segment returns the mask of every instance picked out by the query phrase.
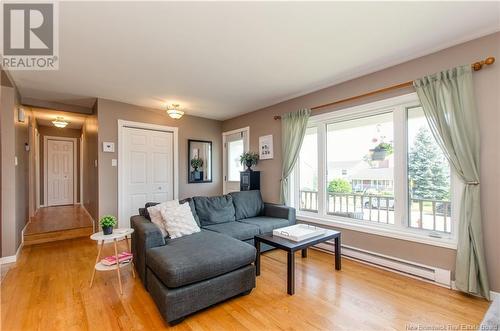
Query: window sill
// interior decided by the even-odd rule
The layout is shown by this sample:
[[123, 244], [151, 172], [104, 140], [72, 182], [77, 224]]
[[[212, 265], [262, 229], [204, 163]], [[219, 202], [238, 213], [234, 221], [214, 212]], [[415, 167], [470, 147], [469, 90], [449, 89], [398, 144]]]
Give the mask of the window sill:
[[427, 235], [417, 233], [409, 231], [399, 231], [396, 229], [391, 229], [384, 227], [368, 225], [369, 224], [353, 224], [352, 222], [346, 221], [339, 217], [326, 218], [319, 216], [301, 213], [297, 213], [297, 220], [320, 225], [328, 226], [376, 235], [413, 242], [456, 250], [457, 248], [457, 244], [454, 238], [434, 238]]

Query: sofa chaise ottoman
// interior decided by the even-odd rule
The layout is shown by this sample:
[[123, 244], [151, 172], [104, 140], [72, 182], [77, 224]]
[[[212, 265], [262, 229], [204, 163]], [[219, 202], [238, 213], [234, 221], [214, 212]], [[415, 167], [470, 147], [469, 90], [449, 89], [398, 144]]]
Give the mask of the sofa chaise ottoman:
[[[161, 230], [150, 220], [147, 208], [157, 203], [149, 203], [139, 210], [139, 215], [131, 216], [131, 225], [135, 230], [132, 236], [132, 252], [139, 277], [153, 299], [164, 319], [171, 325], [178, 323], [186, 316], [232, 297], [249, 293], [255, 286], [255, 269], [254, 264], [256, 251], [253, 245], [253, 239], [256, 234], [270, 233], [273, 229], [290, 225], [295, 223], [295, 209], [262, 202], [260, 191], [247, 191], [212, 197], [196, 197], [180, 201], [180, 203], [189, 203], [195, 220], [201, 228], [200, 232], [174, 239], [163, 237]], [[270, 245], [261, 250], [271, 249]]]

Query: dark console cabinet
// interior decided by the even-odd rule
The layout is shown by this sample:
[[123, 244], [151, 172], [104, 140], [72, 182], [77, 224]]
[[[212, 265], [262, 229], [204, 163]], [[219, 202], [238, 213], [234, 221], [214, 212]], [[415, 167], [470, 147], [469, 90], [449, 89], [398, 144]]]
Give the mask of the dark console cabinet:
[[260, 190], [260, 171], [243, 171], [245, 172], [240, 172], [240, 191], [256, 190]]

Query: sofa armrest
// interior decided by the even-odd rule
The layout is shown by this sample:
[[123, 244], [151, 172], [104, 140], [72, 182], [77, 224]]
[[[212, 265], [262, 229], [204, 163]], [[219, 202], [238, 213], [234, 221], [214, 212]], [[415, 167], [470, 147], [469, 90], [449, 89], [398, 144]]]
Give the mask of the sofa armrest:
[[268, 203], [264, 203], [264, 215], [270, 217], [283, 218], [288, 220], [291, 226], [292, 225], [296, 223], [296, 212], [295, 208], [282, 205]]
[[146, 253], [149, 249], [165, 245], [165, 240], [160, 229], [156, 225], [145, 218], [144, 216], [137, 215], [130, 218], [131, 225], [134, 230], [132, 234], [132, 253], [134, 257], [134, 263], [140, 278], [146, 285]]

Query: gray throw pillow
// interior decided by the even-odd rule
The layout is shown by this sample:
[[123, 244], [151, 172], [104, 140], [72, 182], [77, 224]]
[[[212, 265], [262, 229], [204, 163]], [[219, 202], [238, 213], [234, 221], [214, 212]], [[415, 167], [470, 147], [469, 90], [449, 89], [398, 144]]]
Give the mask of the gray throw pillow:
[[179, 203], [180, 204], [189, 203], [190, 208], [194, 218], [198, 226], [202, 226], [200, 225], [200, 221], [198, 215], [197, 216], [195, 205], [193, 199], [189, 198], [185, 198], [187, 199], [180, 200]]
[[194, 197], [193, 200], [195, 204], [196, 212], [199, 218], [201, 225], [209, 225], [228, 222], [235, 221], [235, 210], [233, 204], [232, 197], [229, 195], [222, 195], [224, 196], [206, 197]]
[[233, 202], [235, 209], [235, 216], [236, 220], [242, 220], [242, 219], [260, 216], [263, 214], [264, 204], [261, 195], [260, 190], [254, 190], [250, 191], [233, 192], [229, 194], [233, 197]]

